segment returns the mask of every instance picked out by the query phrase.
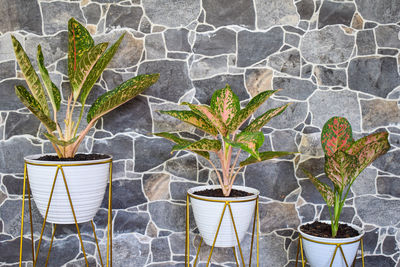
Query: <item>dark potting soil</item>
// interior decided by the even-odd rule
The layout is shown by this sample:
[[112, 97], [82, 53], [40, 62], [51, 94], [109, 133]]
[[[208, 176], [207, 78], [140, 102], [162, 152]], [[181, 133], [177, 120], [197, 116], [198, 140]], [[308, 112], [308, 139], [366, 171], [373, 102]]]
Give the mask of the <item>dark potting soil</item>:
[[[214, 197], [225, 197], [223, 194], [222, 189], [207, 189], [205, 190], [197, 191], [193, 193], [193, 194], [201, 196]], [[253, 194], [240, 190], [232, 189], [229, 196], [227, 197], [242, 197], [249, 196], [253, 195]]]
[[79, 161], [94, 160], [105, 159], [109, 157], [109, 156], [102, 154], [77, 154], [72, 158], [60, 158], [56, 155], [47, 155], [39, 157], [37, 160], [48, 161]]
[[[322, 222], [315, 221], [312, 223], [306, 224], [300, 227], [300, 228], [303, 232], [313, 236], [328, 238], [332, 238], [332, 235], [331, 224], [324, 223]], [[335, 238], [343, 238], [354, 237], [359, 235], [359, 232], [350, 226], [346, 224], [339, 224], [339, 226], [337, 234]]]

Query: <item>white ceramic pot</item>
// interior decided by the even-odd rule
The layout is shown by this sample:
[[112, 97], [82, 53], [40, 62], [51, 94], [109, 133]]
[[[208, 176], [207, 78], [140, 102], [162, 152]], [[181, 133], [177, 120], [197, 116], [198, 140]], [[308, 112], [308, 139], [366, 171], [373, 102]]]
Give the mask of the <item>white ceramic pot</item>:
[[[39, 211], [44, 218], [58, 164], [62, 166], [78, 223], [86, 222], [92, 220], [101, 205], [109, 178], [110, 166], [112, 158], [98, 160], [76, 161], [47, 161], [37, 160], [41, 155], [33, 155], [25, 157], [25, 159], [30, 186], [34, 200]], [[65, 186], [61, 170], [59, 170], [46, 222], [60, 224], [71, 224], [75, 223]]]
[[[254, 215], [255, 210], [256, 200], [259, 194], [258, 190], [252, 188], [240, 186], [233, 186], [233, 189], [241, 190], [251, 193], [251, 196], [241, 197], [209, 197], [194, 195], [193, 192], [200, 191], [207, 189], [216, 189], [221, 187], [217, 185], [211, 185], [209, 186], [202, 186], [191, 188], [188, 192], [192, 206], [194, 217], [200, 233], [207, 245], [212, 246], [225, 203], [225, 201], [234, 201], [230, 203], [239, 239], [241, 241], [249, 227]], [[233, 247], [237, 245], [237, 241], [228, 206], [226, 207], [224, 215], [218, 235], [215, 245], [217, 247]], [[233, 202], [236, 201], [242, 201], [244, 200], [248, 200], [243, 202]]]
[[[305, 233], [300, 230], [301, 224], [298, 228], [299, 233], [305, 238], [302, 239], [303, 245], [303, 249], [308, 262], [312, 267], [330, 266], [331, 261], [336, 247], [334, 244], [330, 245], [313, 242], [305, 239], [306, 238], [315, 241], [319, 242], [332, 243], [351, 243], [349, 244], [345, 244], [341, 246], [343, 250], [348, 266], [352, 266], [352, 264], [356, 256], [360, 243], [360, 238], [364, 235], [364, 231], [360, 228], [352, 224], [345, 223], [352, 227], [360, 233], [357, 237], [343, 238], [325, 238], [313, 236]], [[332, 267], [345, 267], [346, 265], [341, 252], [339, 248], [338, 248]], [[320, 221], [326, 223], [330, 224], [330, 221]], [[352, 242], [357, 240], [357, 242]]]

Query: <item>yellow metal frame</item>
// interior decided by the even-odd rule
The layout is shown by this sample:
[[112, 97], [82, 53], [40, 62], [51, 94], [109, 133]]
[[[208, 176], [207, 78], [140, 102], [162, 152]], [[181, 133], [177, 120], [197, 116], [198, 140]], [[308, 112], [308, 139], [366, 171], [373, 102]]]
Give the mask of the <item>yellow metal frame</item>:
[[[208, 267], [210, 263], [211, 258], [215, 245], [226, 209], [228, 207], [229, 212], [232, 222], [240, 254], [241, 259], [243, 266], [246, 266], [243, 255], [237, 231], [236, 226], [231, 207], [231, 203], [241, 202], [245, 202], [254, 201], [254, 199], [238, 200], [213, 200], [204, 198], [187, 193], [186, 208], [186, 230], [185, 253], [185, 266], [190, 267], [190, 216], [189, 212], [190, 200], [191, 197], [197, 199], [205, 201], [214, 202], [219, 202], [224, 203], [224, 206], [213, 242], [207, 262], [206, 267]], [[258, 196], [255, 198], [256, 202], [253, 223], [252, 237], [251, 242], [250, 248], [249, 263], [249, 267], [251, 266], [253, 248], [254, 238], [254, 232], [256, 228], [257, 250], [257, 267], [259, 266], [259, 198]], [[203, 238], [201, 237], [194, 262], [193, 267], [197, 266], [197, 263]], [[240, 266], [236, 255], [236, 251], [235, 247], [232, 247], [235, 260], [237, 266]]]
[[[301, 252], [301, 257], [302, 267], [305, 267], [307, 263], [307, 258], [306, 260], [303, 251], [303, 242], [302, 238], [308, 241], [320, 244], [330, 245], [334, 245], [336, 246], [329, 267], [332, 267], [332, 265], [336, 256], [338, 250], [340, 251], [347, 267], [349, 267], [349, 265], [343, 251], [342, 245], [350, 244], [355, 243], [360, 241], [361, 246], [362, 266], [364, 267], [364, 261], [363, 240], [363, 236], [356, 240], [355, 241], [338, 243], [332, 242], [325, 242], [312, 240], [303, 236], [299, 233], [299, 238], [297, 250], [296, 260], [296, 264], [295, 266], [297, 267], [298, 264], [299, 252]], [[357, 253], [354, 259], [353, 258], [353, 262], [352, 266], [354, 267], [357, 256]]]
[[[21, 267], [22, 263], [23, 241], [24, 220], [25, 202], [25, 198], [26, 190], [28, 194], [30, 220], [31, 240], [33, 263], [33, 267], [35, 267], [37, 263], [40, 248], [42, 241], [45, 225], [51, 202], [55, 185], [59, 172], [61, 172], [71, 208], [80, 242], [85, 261], [87, 267], [89, 266], [81, 235], [75, 213], [67, 183], [67, 181], [63, 167], [93, 165], [109, 163], [109, 189], [108, 212], [107, 235], [107, 253], [106, 260], [107, 258], [106, 267], [112, 267], [112, 192], [112, 159], [108, 159], [103, 161], [98, 161], [94, 163], [58, 164], [44, 163], [46, 164], [33, 163], [25, 161], [24, 168], [23, 195], [22, 203], [21, 222], [20, 252], [19, 267]], [[29, 183], [29, 177], [27, 169], [27, 165], [46, 166], [50, 166], [57, 167], [54, 178], [45, 215], [42, 226], [37, 248], [35, 254], [35, 249], [33, 233], [32, 208], [31, 205], [31, 193]], [[104, 267], [96, 234], [93, 220], [90, 221], [92, 228], [99, 255], [101, 266]], [[54, 227], [46, 260], [46, 265], [47, 267], [57, 225], [53, 223]]]

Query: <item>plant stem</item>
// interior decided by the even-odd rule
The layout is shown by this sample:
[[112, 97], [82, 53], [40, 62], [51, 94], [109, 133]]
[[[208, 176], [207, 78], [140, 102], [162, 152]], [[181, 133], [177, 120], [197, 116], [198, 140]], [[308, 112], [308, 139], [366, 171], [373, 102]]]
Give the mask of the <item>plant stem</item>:
[[211, 160], [207, 159], [213, 168], [217, 175], [218, 179], [219, 182], [222, 188], [223, 193], [225, 196], [225, 192], [226, 190], [223, 183], [222, 182], [221, 176], [218, 170], [214, 164], [213, 164]]

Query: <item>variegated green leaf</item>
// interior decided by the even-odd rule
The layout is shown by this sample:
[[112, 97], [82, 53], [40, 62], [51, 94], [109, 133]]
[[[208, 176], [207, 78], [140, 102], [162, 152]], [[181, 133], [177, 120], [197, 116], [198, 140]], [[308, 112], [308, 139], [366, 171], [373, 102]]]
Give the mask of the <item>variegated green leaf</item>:
[[32, 95], [35, 99], [39, 105], [38, 107], [44, 114], [48, 116], [50, 115], [44, 90], [41, 84], [40, 80], [31, 63], [27, 55], [18, 40], [13, 36], [11, 36], [16, 58], [18, 63], [27, 83]]
[[78, 98], [81, 92], [83, 86], [87, 78], [98, 60], [102, 54], [106, 49], [109, 43], [101, 43], [91, 48], [83, 53], [78, 63], [77, 67], [73, 76], [70, 82], [73, 90], [74, 99]]
[[60, 140], [55, 136], [51, 134], [45, 133], [44, 134], [51, 142], [60, 146], [67, 146], [75, 142], [79, 137], [80, 136], [77, 136], [67, 141], [61, 140]]
[[331, 156], [325, 156], [325, 172], [328, 177], [333, 183], [341, 191], [351, 182], [356, 172], [357, 166], [357, 158], [342, 151], [338, 150], [336, 153]]
[[85, 27], [84, 27], [77, 21], [73, 18], [71, 18], [68, 23], [68, 74], [71, 81], [77, 69], [78, 64], [84, 52], [94, 46], [94, 41], [89, 33]]
[[148, 75], [140, 75], [136, 77], [130, 79], [120, 85], [114, 89], [102, 95], [93, 103], [88, 112], [87, 117], [87, 121], [89, 122], [93, 120], [96, 120], [105, 114], [123, 104], [144, 91], [158, 80], [160, 74], [150, 74]]
[[241, 132], [236, 136], [234, 141], [224, 138], [224, 141], [234, 147], [239, 148], [249, 153], [258, 160], [261, 160], [258, 150], [262, 145], [264, 141], [264, 134], [261, 132]]
[[[179, 145], [186, 146], [187, 146], [194, 142], [191, 140], [183, 139], [173, 134], [165, 132], [161, 132], [159, 133], [155, 133], [154, 135], [165, 138]], [[204, 151], [189, 150], [207, 159], [210, 159], [210, 156], [208, 152]]]
[[125, 35], [125, 33], [120, 36], [120, 37], [106, 52], [102, 54], [102, 55], [98, 60], [86, 79], [81, 91], [80, 102], [81, 100], [82, 105], [84, 105], [89, 94], [94, 85], [101, 75], [106, 67], [113, 57], [122, 41]]
[[18, 85], [19, 86], [15, 86], [15, 92], [18, 97], [25, 106], [40, 120], [49, 131], [52, 131], [56, 130], [56, 123], [48, 116], [42, 111], [40, 105], [36, 100], [28, 91], [25, 87]]
[[182, 121], [190, 124], [205, 132], [210, 134], [214, 136], [218, 136], [218, 131], [213, 126], [213, 125], [208, 124], [206, 120], [192, 111], [186, 110], [170, 110], [168, 111], [160, 111], [160, 113], [165, 114], [167, 114], [178, 119]]
[[45, 66], [43, 54], [40, 45], [38, 45], [37, 54], [38, 67], [40, 71], [43, 82], [45, 86], [46, 91], [52, 105], [53, 109], [54, 112], [58, 111], [60, 107], [61, 97], [60, 91], [59, 90], [55, 84], [51, 81], [48, 71]]
[[277, 151], [266, 151], [264, 152], [259, 152], [259, 157], [260, 159], [255, 158], [257, 157], [252, 156], [241, 162], [240, 161], [240, 166], [244, 166], [255, 163], [268, 160], [275, 158], [281, 157], [289, 155], [296, 153], [296, 152]]
[[334, 206], [334, 193], [332, 189], [327, 185], [319, 180], [318, 178], [314, 177], [311, 173], [304, 169], [302, 169], [305, 174], [307, 175], [310, 180], [320, 193], [323, 198], [329, 207], [330, 206]]
[[243, 131], [247, 131], [252, 132], [258, 131], [265, 125], [273, 118], [276, 116], [280, 115], [290, 104], [290, 103], [277, 108], [271, 109], [267, 111], [263, 114], [258, 117], [247, 126]]
[[276, 90], [268, 90], [263, 92], [262, 92], [257, 95], [253, 98], [250, 101], [244, 109], [240, 110], [237, 114], [233, 119], [229, 127], [231, 131], [235, 131], [240, 128], [241, 125], [259, 108], [270, 96], [276, 92], [278, 91]]
[[352, 130], [351, 126], [347, 119], [342, 117], [332, 117], [324, 124], [321, 135], [321, 141], [322, 147], [326, 155], [331, 156], [338, 150], [342, 151], [346, 151], [350, 146], [353, 143]]
[[178, 145], [180, 144], [175, 145], [172, 149], [172, 151], [183, 150], [202, 151], [207, 151], [218, 152], [221, 148], [221, 142], [218, 140], [205, 139], [201, 139], [201, 140], [190, 143], [192, 144], [186, 145]]
[[214, 112], [225, 125], [229, 125], [233, 119], [240, 110], [240, 104], [239, 100], [237, 96], [231, 89], [229, 85], [226, 85], [226, 87], [222, 89], [215, 91], [212, 97], [211, 101], [210, 106]]

